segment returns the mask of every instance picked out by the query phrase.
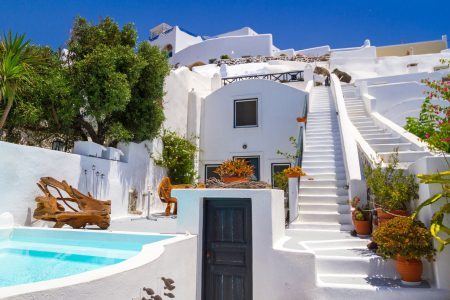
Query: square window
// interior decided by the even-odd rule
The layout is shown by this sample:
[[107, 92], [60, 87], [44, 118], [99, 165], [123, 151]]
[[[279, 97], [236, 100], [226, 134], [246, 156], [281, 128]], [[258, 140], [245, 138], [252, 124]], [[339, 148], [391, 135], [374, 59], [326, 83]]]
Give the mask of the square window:
[[243, 99], [234, 101], [234, 128], [241, 127], [258, 127], [258, 99], [254, 98], [252, 99]]
[[219, 164], [209, 164], [205, 165], [205, 183], [207, 179], [216, 178], [220, 180], [220, 175], [214, 172], [216, 168], [217, 168], [221, 165]]
[[272, 187], [275, 187], [274, 176], [276, 174], [280, 172], [283, 172], [283, 170], [288, 168], [292, 165], [289, 163], [272, 163], [271, 168], [272, 166], [271, 171]]
[[249, 165], [253, 166], [254, 173], [251, 179], [254, 180], [259, 181], [260, 179], [260, 157], [258, 156], [234, 156], [233, 159], [242, 159], [248, 162]]

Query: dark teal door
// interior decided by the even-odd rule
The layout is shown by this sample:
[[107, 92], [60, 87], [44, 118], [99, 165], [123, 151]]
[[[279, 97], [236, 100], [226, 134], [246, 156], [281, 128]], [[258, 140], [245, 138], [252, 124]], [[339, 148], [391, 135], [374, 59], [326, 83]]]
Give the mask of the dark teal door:
[[203, 300], [252, 300], [252, 235], [251, 212], [251, 203], [250, 199], [238, 199], [206, 198], [205, 203], [203, 259]]

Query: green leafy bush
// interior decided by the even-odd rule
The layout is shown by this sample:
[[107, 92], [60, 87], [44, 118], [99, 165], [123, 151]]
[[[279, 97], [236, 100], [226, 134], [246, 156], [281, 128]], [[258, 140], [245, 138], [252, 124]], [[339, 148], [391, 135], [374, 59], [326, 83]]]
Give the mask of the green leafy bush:
[[223, 56], [222, 54], [220, 58], [223, 59], [231, 59], [231, 57], [229, 55], [225, 54]]
[[167, 130], [163, 132], [162, 138], [163, 146], [162, 156], [159, 158], [155, 158], [155, 164], [168, 168], [168, 175], [173, 184], [193, 184], [197, 174], [195, 170], [195, 166], [194, 161], [197, 148], [195, 145], [185, 138], [178, 136], [175, 132], [167, 131]]
[[283, 172], [279, 172], [274, 174], [274, 188], [277, 188], [282, 190], [285, 192], [289, 191], [288, 190], [288, 178]]
[[397, 217], [388, 221], [384, 224], [376, 229], [373, 234], [373, 241], [378, 245], [377, 254], [386, 259], [389, 258], [396, 258], [398, 254], [408, 260], [418, 260], [424, 257], [431, 261], [434, 257], [435, 251], [432, 245], [430, 233], [422, 222], [408, 217]]
[[415, 175], [406, 175], [404, 169], [398, 169], [398, 152], [390, 157], [388, 164], [384, 168], [382, 163], [378, 163], [374, 169], [367, 166], [364, 171], [366, 178], [367, 185], [371, 192], [375, 197], [375, 202], [384, 209], [389, 211], [398, 210], [404, 210], [407, 208], [407, 204], [418, 197], [418, 185], [415, 181]]

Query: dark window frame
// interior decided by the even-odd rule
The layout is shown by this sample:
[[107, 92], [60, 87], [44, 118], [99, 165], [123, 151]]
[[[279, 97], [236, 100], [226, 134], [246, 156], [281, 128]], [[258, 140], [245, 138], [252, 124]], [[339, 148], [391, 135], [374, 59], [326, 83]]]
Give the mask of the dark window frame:
[[244, 159], [253, 158], [257, 158], [258, 162], [257, 169], [258, 169], [258, 173], [257, 176], [254, 174], [258, 181], [262, 180], [261, 179], [261, 156], [259, 155], [246, 155], [244, 156], [233, 156], [233, 159]]
[[274, 186], [274, 167], [277, 166], [283, 165], [286, 166], [291, 167], [291, 163], [289, 162], [285, 162], [281, 163], [271, 163], [271, 183], [273, 188]]
[[[233, 113], [234, 119], [234, 123], [233, 121], [234, 128], [250, 128], [259, 127], [259, 115], [258, 117], [259, 111], [259, 99], [257, 98], [247, 98], [245, 99], [236, 99], [233, 104], [234, 106], [234, 115]], [[252, 102], [252, 101], [256, 102], [256, 117], [255, 115], [256, 120], [256, 124], [254, 125], [243, 125], [241, 126], [236, 124], [237, 119], [237, 115], [236, 104], [240, 102]]]
[[207, 174], [208, 176], [207, 168], [210, 167], [214, 167], [216, 168], [220, 166], [222, 164], [205, 164], [204, 167], [204, 177], [205, 175], [204, 179], [206, 183], [207, 178], [208, 180]]

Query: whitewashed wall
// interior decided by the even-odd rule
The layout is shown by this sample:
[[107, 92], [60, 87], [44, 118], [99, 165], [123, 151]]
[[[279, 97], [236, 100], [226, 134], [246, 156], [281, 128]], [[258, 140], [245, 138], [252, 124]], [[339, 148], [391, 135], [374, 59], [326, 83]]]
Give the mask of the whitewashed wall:
[[[120, 162], [39, 148], [8, 143], [0, 142], [0, 212], [12, 212], [16, 224], [21, 225], [46, 226], [44, 222], [34, 222], [32, 215], [35, 208], [35, 197], [42, 194], [36, 184], [40, 177], [49, 176], [59, 180], [65, 180], [71, 185], [83, 192], [93, 192], [94, 188], [97, 192], [97, 198], [112, 200], [112, 217], [126, 216], [128, 212], [128, 201], [130, 189], [135, 189], [138, 193], [138, 209], [145, 212], [147, 199], [142, 195], [150, 190], [155, 193], [157, 185], [164, 175], [164, 171], [152, 163], [149, 153], [153, 151], [156, 145], [148, 143], [121, 145], [121, 148], [128, 157], [128, 162]], [[105, 175], [103, 181], [94, 175], [94, 184], [92, 178], [92, 168], [95, 164], [95, 171]], [[153, 209], [162, 210], [163, 207], [158, 198], [153, 198]], [[87, 176], [83, 173], [87, 169]]]
[[162, 34], [156, 39], [150, 42], [150, 44], [159, 46], [162, 50], [168, 44], [172, 45], [173, 49], [173, 53], [180, 51], [189, 46], [198, 43], [202, 42], [202, 38], [198, 36], [196, 37], [186, 33], [181, 30], [176, 25], [173, 30], [166, 34]]
[[[201, 149], [201, 162], [200, 175], [204, 176], [204, 164], [219, 163], [234, 156], [247, 156], [260, 155], [261, 180], [270, 182], [271, 174], [271, 163], [280, 162], [287, 162], [285, 158], [275, 153], [279, 149], [285, 152], [295, 153], [295, 148], [289, 143], [289, 137], [293, 136], [297, 139], [299, 132], [299, 126], [296, 120], [302, 113], [307, 93], [280, 83], [273, 82], [268, 80], [247, 80], [224, 86], [204, 99], [203, 107], [200, 145]], [[234, 99], [258, 98], [258, 118], [259, 126], [250, 128], [234, 128]], [[243, 149], [243, 144], [247, 144], [247, 149]]]
[[253, 56], [261, 55], [266, 56], [270, 56], [272, 53], [272, 34], [260, 34], [262, 35], [248, 36], [236, 36], [217, 38], [206, 40], [201, 43], [196, 44], [182, 50], [174, 55], [171, 61], [174, 64], [179, 63], [182, 65], [188, 65], [198, 61], [208, 63], [209, 59], [218, 58], [222, 55], [226, 54], [233, 58], [237, 58], [248, 55]]
[[211, 79], [194, 72], [191, 72], [186, 66], [170, 72], [172, 73], [165, 79], [165, 89], [166, 93], [164, 97], [164, 110], [166, 119], [163, 125], [164, 128], [177, 132], [180, 136], [186, 136], [187, 132], [188, 114], [188, 93], [193, 90], [200, 95], [205, 95], [210, 93], [211, 87]]

